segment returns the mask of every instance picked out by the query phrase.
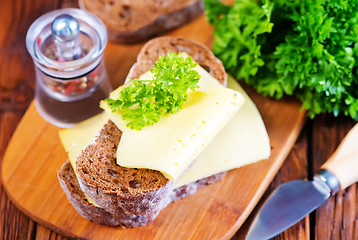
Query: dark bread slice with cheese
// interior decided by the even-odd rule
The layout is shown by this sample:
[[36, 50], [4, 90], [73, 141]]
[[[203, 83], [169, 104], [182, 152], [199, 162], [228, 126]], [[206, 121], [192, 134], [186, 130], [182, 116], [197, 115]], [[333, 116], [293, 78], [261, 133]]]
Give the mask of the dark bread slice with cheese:
[[[126, 214], [122, 209], [113, 214], [104, 210], [104, 209], [96, 206], [89, 202], [80, 187], [77, 178], [69, 161], [66, 161], [63, 165], [58, 173], [58, 177], [60, 184], [66, 195], [69, 201], [80, 215], [85, 218], [96, 223], [113, 227], [118, 226], [129, 228], [143, 226], [153, 221], [160, 211], [154, 212], [149, 214], [143, 215]], [[181, 199], [193, 194], [203, 186], [217, 182], [225, 175], [221, 173], [194, 182], [173, 190], [167, 202], [162, 206], [164, 207], [168, 204], [179, 199]]]
[[122, 209], [113, 214], [106, 211], [102, 208], [96, 206], [89, 202], [80, 187], [77, 178], [69, 161], [66, 161], [63, 165], [58, 173], [58, 178], [61, 186], [70, 202], [79, 214], [83, 217], [89, 220], [99, 224], [110, 226], [136, 227], [145, 225], [151, 222], [156, 216], [159, 212], [151, 214], [145, 215], [140, 215], [126, 214]]
[[[110, 120], [102, 129], [95, 139], [95, 143], [89, 145], [81, 151], [76, 161], [76, 172], [79, 178], [79, 182], [82, 190], [88, 194], [93, 200], [108, 212], [114, 213], [121, 209], [130, 214], [141, 215], [156, 211], [161, 208], [166, 200], [170, 195], [173, 183], [166, 178], [158, 171], [146, 169], [134, 169], [121, 167], [116, 164], [116, 152], [121, 136], [121, 132]], [[160, 55], [164, 55], [170, 52], [179, 52], [184, 51], [194, 58], [200, 65], [207, 69], [212, 76], [224, 84], [226, 83], [226, 73], [222, 64], [212, 53], [208, 48], [197, 42], [185, 39], [181, 37], [160, 37], [147, 42], [138, 55], [137, 60], [128, 74], [128, 78], [135, 78], [148, 71], [153, 67], [154, 62], [158, 60]]]
[[[174, 190], [172, 189], [173, 183], [166, 178], [158, 171], [146, 169], [126, 168], [116, 165], [116, 150], [121, 137], [121, 131], [109, 120], [95, 137], [95, 142], [88, 145], [83, 149], [77, 158], [76, 163], [76, 172], [78, 176], [79, 184], [80, 188], [92, 198], [103, 210], [103, 218], [111, 216], [115, 219], [125, 218], [127, 214], [130, 219], [132, 215], [151, 221], [158, 214], [161, 209], [171, 202], [195, 193], [202, 186], [213, 183], [219, 180], [223, 177], [224, 173], [212, 176], [184, 186]], [[137, 61], [133, 66], [127, 78], [136, 78], [152, 68], [154, 63], [160, 56], [169, 52], [179, 52], [184, 51], [190, 55], [215, 78], [219, 80], [222, 84], [226, 84], [226, 74], [223, 66], [219, 60], [214, 56], [208, 48], [197, 42], [178, 37], [161, 37], [152, 40], [145, 44], [138, 56]], [[99, 223], [106, 224], [106, 220], [91, 218], [91, 208], [86, 205], [86, 207], [74, 206], [84, 212], [87, 208], [87, 214], [80, 214], [86, 218]], [[130, 227], [138, 226], [145, 223], [144, 219], [141, 223], [122, 224], [120, 220], [114, 220], [114, 224], [107, 225], [124, 225]], [[68, 197], [73, 205], [78, 205], [83, 204], [83, 202], [71, 200], [71, 197]], [[90, 206], [95, 208], [96, 216], [101, 216], [98, 209], [91, 205]], [[78, 192], [70, 191], [67, 189], [67, 195], [72, 196], [68, 192], [78, 195]], [[76, 180], [72, 178], [71, 183]], [[77, 199], [81, 199], [80, 195]], [[121, 215], [117, 218], [117, 214]]]
[[125, 0], [80, 0], [79, 3], [80, 7], [89, 11], [95, 14], [103, 21], [107, 28], [108, 36], [110, 40], [120, 43], [136, 43], [147, 39], [180, 26], [191, 21], [202, 14], [204, 6], [203, 2], [200, 0], [142, 0], [133, 0], [129, 1]]
[[[81, 189], [89, 195], [96, 203], [107, 211], [113, 214], [123, 210], [126, 214], [145, 215], [156, 214], [170, 202], [176, 200], [181, 195], [185, 196], [194, 193], [198, 186], [191, 186], [185, 187], [173, 198], [171, 198], [173, 183], [166, 178], [158, 171], [147, 169], [125, 168], [116, 164], [116, 152], [120, 139], [121, 132], [113, 122], [109, 120], [100, 131], [95, 140], [95, 143], [90, 144], [83, 149], [76, 161], [76, 171], [79, 177]], [[215, 179], [211, 177], [205, 184]]]
[[121, 210], [128, 214], [143, 215], [158, 211], [170, 195], [172, 188], [173, 182], [169, 181], [161, 172], [149, 169], [126, 168], [116, 164], [116, 152], [122, 133], [113, 122], [109, 120], [101, 129], [95, 138], [95, 142], [88, 145], [81, 151], [76, 160], [76, 172], [78, 176], [81, 189], [89, 195], [96, 203], [107, 211], [114, 213]]

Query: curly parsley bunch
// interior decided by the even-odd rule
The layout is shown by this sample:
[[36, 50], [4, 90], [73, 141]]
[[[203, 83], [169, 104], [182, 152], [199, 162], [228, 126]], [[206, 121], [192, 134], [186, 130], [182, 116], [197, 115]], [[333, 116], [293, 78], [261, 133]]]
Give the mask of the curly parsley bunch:
[[285, 94], [297, 96], [302, 102], [310, 117], [323, 113], [332, 113], [336, 116], [340, 114], [347, 115], [354, 119], [358, 120], [358, 14], [358, 1], [324, 0], [236, 0], [232, 6], [224, 5], [220, 0], [205, 0], [205, 7], [208, 20], [216, 28], [214, 33], [215, 39], [213, 49], [215, 53], [222, 61], [228, 71], [239, 79], [243, 79], [249, 84], [254, 86], [259, 93], [280, 98]]

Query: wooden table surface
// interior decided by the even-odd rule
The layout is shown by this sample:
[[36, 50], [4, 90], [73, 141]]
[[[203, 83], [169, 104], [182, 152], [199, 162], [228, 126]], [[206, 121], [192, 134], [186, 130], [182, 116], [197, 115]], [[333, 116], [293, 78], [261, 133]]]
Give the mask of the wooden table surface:
[[[73, 5], [74, 0], [54, 0], [50, 1], [40, 0], [1, 0], [0, 11], [0, 161], [2, 161], [6, 148], [13, 133], [27, 108], [33, 99], [35, 82], [33, 65], [30, 57], [25, 48], [25, 38], [27, 30], [32, 22], [41, 15], [53, 9]], [[310, 180], [320, 166], [334, 151], [344, 136], [355, 123], [349, 119], [341, 117], [337, 118], [327, 115], [322, 115], [313, 120], [308, 120], [300, 136], [284, 164], [260, 201], [259, 205], [275, 187], [282, 183], [292, 180], [305, 178]], [[345, 190], [339, 192], [336, 196], [331, 198], [322, 206], [303, 220], [274, 239], [318, 239], [358, 239], [358, 185], [354, 184]], [[18, 210], [7, 197], [2, 186], [0, 192], [0, 239], [68, 239], [53, 232], [30, 219]], [[233, 238], [233, 240], [243, 239], [252, 218], [253, 213]]]

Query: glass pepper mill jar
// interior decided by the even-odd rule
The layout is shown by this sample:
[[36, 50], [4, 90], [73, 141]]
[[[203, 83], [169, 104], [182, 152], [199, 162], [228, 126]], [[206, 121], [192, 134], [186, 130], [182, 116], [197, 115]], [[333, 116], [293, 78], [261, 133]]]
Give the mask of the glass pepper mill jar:
[[71, 127], [76, 123], [86, 119], [100, 112], [99, 101], [108, 97], [111, 87], [106, 71], [103, 58], [103, 54], [107, 41], [107, 33], [104, 24], [94, 15], [83, 10], [70, 8], [57, 10], [47, 13], [36, 20], [30, 27], [27, 33], [26, 40], [26, 47], [33, 59], [35, 66], [36, 80], [35, 101], [37, 110], [44, 119], [53, 124], [60, 127]]

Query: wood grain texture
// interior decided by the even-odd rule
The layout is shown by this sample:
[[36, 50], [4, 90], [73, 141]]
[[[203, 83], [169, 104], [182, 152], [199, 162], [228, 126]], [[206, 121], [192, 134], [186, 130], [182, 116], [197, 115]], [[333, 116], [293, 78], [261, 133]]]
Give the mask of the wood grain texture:
[[[32, 1], [18, 0], [14, 1], [10, 0], [2, 0], [0, 10], [0, 20], [1, 24], [0, 31], [0, 162], [2, 162], [5, 151], [9, 141], [13, 133], [23, 114], [31, 102], [33, 97], [34, 82], [33, 66], [32, 61], [25, 48], [25, 38], [27, 30], [31, 23], [40, 15], [52, 9], [57, 8], [57, 1], [50, 1], [36, 0]], [[18, 210], [8, 198], [5, 193], [2, 186], [0, 189], [0, 207], [1, 211], [0, 222], [0, 239], [34, 239], [36, 232], [35, 228], [36, 223]]]
[[[0, 189], [0, 209], [1, 214], [0, 219], [0, 239], [25, 239], [34, 235], [34, 222], [18, 210], [6, 195], [4, 190], [2, 186]], [[7, 144], [21, 117], [17, 114], [8, 110], [7, 112], [0, 112], [0, 130], [1, 134], [0, 139], [0, 159], [2, 160]]]
[[[358, 200], [357, 196], [358, 184], [354, 184], [347, 188], [337, 193], [337, 195], [328, 199], [326, 203], [316, 210], [315, 215], [315, 239], [357, 239], [358, 225], [357, 227], [358, 213]], [[333, 153], [349, 130], [353, 127], [354, 124], [352, 120], [344, 118], [335, 119], [329, 116], [324, 116], [317, 119], [314, 123], [312, 137], [313, 145], [312, 160], [314, 172], [318, 171], [320, 167]]]
[[35, 238], [32, 239], [37, 240], [42, 240], [46, 239], [47, 240], [66, 240], [75, 239], [77, 238], [73, 238], [65, 237], [55, 232], [54, 232], [47, 228], [39, 224], [37, 224], [36, 230], [36, 234]]

